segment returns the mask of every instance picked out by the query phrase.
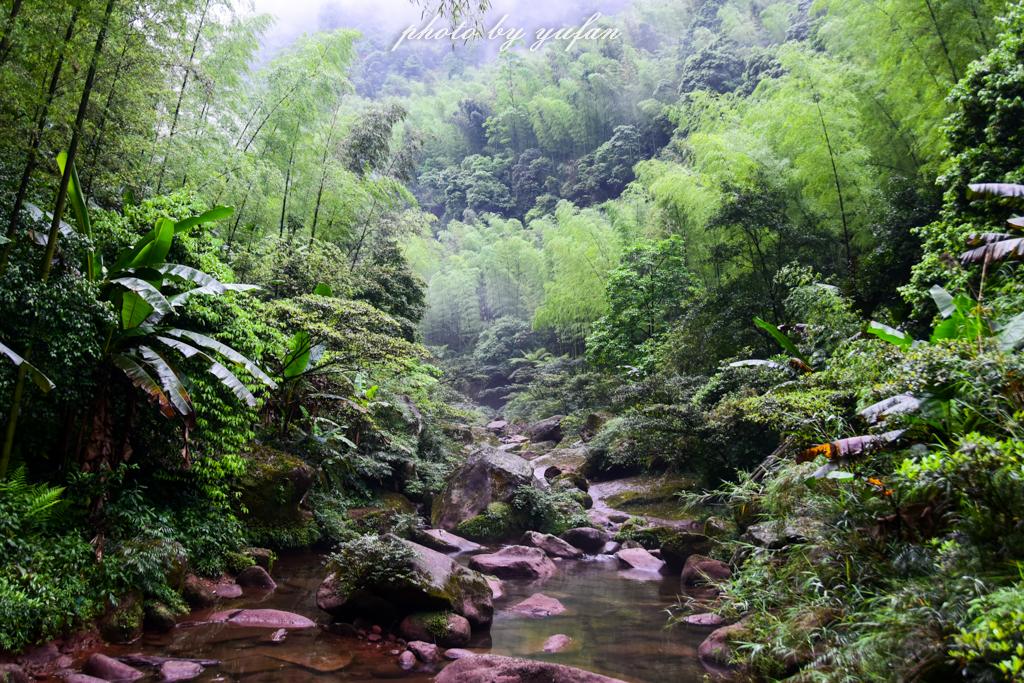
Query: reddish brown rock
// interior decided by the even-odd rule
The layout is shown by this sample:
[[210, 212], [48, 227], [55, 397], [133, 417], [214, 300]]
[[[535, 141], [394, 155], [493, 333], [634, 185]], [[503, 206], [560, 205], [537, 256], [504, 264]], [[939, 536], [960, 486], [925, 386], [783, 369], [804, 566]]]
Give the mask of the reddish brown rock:
[[546, 662], [491, 655], [480, 655], [460, 659], [447, 666], [435, 679], [435, 683], [531, 683], [535, 682], [552, 683], [625, 683], [619, 679], [614, 679], [571, 667]]
[[407, 650], [400, 654], [398, 660], [399, 666], [404, 670], [410, 670], [416, 666], [416, 657], [412, 652]]
[[550, 534], [544, 534], [534, 531], [527, 531], [520, 541], [521, 545], [538, 548], [542, 550], [550, 557], [554, 558], [573, 559], [577, 559], [583, 556], [583, 551], [562, 539]]
[[682, 570], [681, 579], [684, 584], [690, 586], [700, 585], [727, 580], [731, 577], [731, 571], [728, 565], [723, 562], [701, 555], [691, 555], [686, 561]]
[[470, 643], [471, 629], [469, 621], [460, 615], [451, 613], [443, 615], [446, 620], [443, 624], [443, 628], [439, 628], [437, 621], [443, 613], [417, 613], [404, 618], [399, 626], [399, 632], [408, 642], [417, 641], [431, 642], [446, 647], [460, 647]]
[[434, 663], [440, 660], [441, 654], [439, 647], [435, 644], [422, 641], [412, 641], [407, 644], [407, 649], [415, 654], [417, 659], [428, 664]]
[[653, 573], [660, 573], [665, 565], [663, 561], [659, 559], [643, 548], [627, 548], [619, 550], [615, 553], [615, 557], [623, 564], [632, 569]]
[[725, 623], [725, 618], [717, 614], [708, 612], [688, 615], [682, 619], [683, 623], [693, 626], [710, 627], [719, 627]]
[[444, 653], [445, 658], [449, 660], [456, 660], [476, 656], [478, 654], [469, 650], [458, 648], [448, 648]]
[[548, 579], [558, 570], [551, 559], [540, 549], [523, 546], [509, 546], [496, 553], [473, 556], [470, 562], [470, 567], [479, 571], [504, 579]]
[[165, 661], [160, 667], [161, 680], [167, 683], [190, 680], [198, 677], [204, 671], [204, 667], [197, 663], [193, 662], [177, 660]]
[[515, 605], [509, 610], [514, 612], [535, 618], [542, 618], [556, 615], [564, 613], [566, 609], [562, 603], [556, 599], [545, 595], [541, 593], [537, 593]]
[[597, 554], [601, 552], [605, 545], [610, 539], [609, 535], [605, 531], [590, 527], [578, 527], [580, 528], [569, 529], [561, 535], [561, 538], [578, 548], [589, 554]]
[[227, 610], [214, 613], [208, 618], [212, 622], [224, 622], [234, 625], [252, 628], [289, 629], [302, 629], [315, 627], [315, 622], [301, 615], [280, 610], [270, 609], [240, 609], [238, 610]]
[[141, 671], [110, 657], [96, 652], [88, 658], [84, 667], [84, 673], [111, 682], [131, 682], [142, 678], [146, 675]]
[[258, 565], [253, 565], [241, 571], [236, 578], [236, 583], [245, 588], [249, 588], [259, 590], [275, 590], [277, 585], [266, 569]]
[[560, 652], [566, 649], [572, 644], [573, 640], [572, 638], [564, 634], [555, 634], [546, 639], [543, 645], [543, 652], [548, 653], [553, 653]]

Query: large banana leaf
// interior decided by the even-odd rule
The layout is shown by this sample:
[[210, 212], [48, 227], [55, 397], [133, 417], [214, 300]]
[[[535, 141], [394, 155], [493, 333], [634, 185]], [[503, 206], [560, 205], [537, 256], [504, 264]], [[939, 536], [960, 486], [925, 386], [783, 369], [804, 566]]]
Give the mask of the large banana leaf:
[[913, 339], [905, 333], [882, 323], [876, 321], [872, 321], [867, 325], [866, 332], [890, 343], [902, 348], [906, 348], [913, 344]]
[[169, 297], [167, 298], [175, 308], [183, 304], [194, 296], [209, 295], [217, 295], [222, 294], [227, 291], [248, 291], [260, 289], [260, 285], [233, 283], [218, 283], [214, 285], [203, 286], [194, 288]]
[[[131, 329], [139, 325], [154, 312], [162, 316], [170, 314], [173, 309], [171, 302], [151, 283], [136, 277], [124, 277], [111, 280], [112, 283], [120, 285], [129, 291], [124, 294], [122, 301], [122, 325], [124, 329]], [[146, 313], [146, 305], [151, 309]]]
[[276, 388], [277, 384], [255, 363], [230, 347], [214, 339], [193, 331], [174, 328], [165, 331], [168, 336], [191, 341], [202, 347], [220, 354], [231, 361], [243, 366], [248, 372], [272, 389]]
[[127, 268], [156, 267], [164, 262], [173, 242], [174, 234], [174, 223], [168, 219], [163, 218], [158, 220], [155, 227], [138, 240], [134, 246], [121, 252], [111, 269], [113, 273], [118, 273]]
[[161, 274], [195, 283], [203, 287], [210, 287], [219, 293], [224, 291], [223, 285], [216, 278], [201, 270], [180, 264], [165, 263], [156, 267], [155, 270]]
[[161, 412], [165, 417], [174, 418], [176, 414], [171, 402], [158, 383], [150, 375], [143, 366], [139, 364], [136, 360], [124, 353], [116, 353], [111, 358], [113, 364], [124, 372], [131, 382], [138, 388], [145, 392], [150, 399], [156, 402]]
[[[92, 228], [86, 200], [82, 188], [75, 165], [72, 163], [67, 195], [81, 233], [87, 237], [92, 238]], [[94, 280], [101, 276], [101, 269], [95, 258], [94, 250], [90, 247], [86, 254], [85, 272], [88, 280]], [[67, 154], [64, 150], [57, 155], [57, 162], [61, 175], [65, 173]]]
[[200, 357], [209, 363], [209, 371], [216, 377], [241, 400], [251, 407], [255, 406], [256, 398], [248, 389], [231, 371], [207, 354], [193, 346], [177, 339], [161, 336], [157, 336], [159, 341], [169, 347], [178, 351], [187, 358]]
[[0, 353], [7, 357], [16, 367], [24, 367], [28, 375], [39, 388], [39, 389], [45, 393], [55, 388], [55, 384], [43, 373], [30, 363], [29, 363], [20, 355], [4, 344], [0, 342]]
[[182, 417], [190, 418], [195, 414], [191, 399], [176, 373], [166, 360], [150, 347], [146, 346], [138, 346], [138, 352], [146, 363], [155, 370], [160, 383], [173, 406]]
[[1012, 351], [1018, 348], [1024, 340], [1024, 313], [1020, 313], [1002, 325], [1001, 329], [997, 337], [999, 348], [1003, 351], [1007, 352]]
[[293, 378], [299, 376], [307, 370], [310, 364], [311, 358], [311, 341], [308, 333], [304, 331], [298, 331], [291, 339], [289, 343], [289, 352], [285, 359], [283, 374], [285, 378]]
[[1024, 238], [1004, 233], [977, 233], [969, 235], [968, 244], [972, 246], [981, 245], [962, 253], [959, 258], [962, 264], [981, 263], [989, 264], [995, 262], [1012, 259], [1024, 259]]
[[753, 321], [756, 326], [769, 334], [789, 355], [799, 359], [809, 365], [807, 358], [801, 353], [793, 341], [775, 325], [764, 320], [758, 317], [754, 317]]
[[1007, 183], [977, 183], [968, 185], [967, 197], [971, 199], [990, 198], [1000, 198], [1002, 202], [1011, 206], [1024, 206], [1024, 185]]
[[199, 215], [181, 220], [174, 224], [174, 233], [180, 233], [200, 224], [217, 221], [231, 216], [234, 211], [234, 207], [224, 206], [217, 206]]

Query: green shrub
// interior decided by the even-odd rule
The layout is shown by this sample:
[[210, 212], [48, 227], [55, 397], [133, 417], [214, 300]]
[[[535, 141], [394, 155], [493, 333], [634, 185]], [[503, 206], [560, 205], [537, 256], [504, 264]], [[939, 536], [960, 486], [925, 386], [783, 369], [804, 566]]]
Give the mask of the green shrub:
[[388, 536], [365, 535], [342, 543], [327, 557], [326, 563], [328, 568], [337, 578], [336, 585], [339, 591], [348, 594], [363, 588], [378, 588], [416, 581], [417, 575], [413, 562], [416, 553], [396, 537]]

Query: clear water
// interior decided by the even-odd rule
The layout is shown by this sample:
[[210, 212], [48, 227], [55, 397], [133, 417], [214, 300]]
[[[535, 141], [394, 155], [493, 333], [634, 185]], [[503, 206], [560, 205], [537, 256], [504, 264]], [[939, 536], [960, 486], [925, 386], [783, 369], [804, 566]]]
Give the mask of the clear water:
[[[608, 561], [563, 561], [556, 576], [537, 586], [525, 581], [505, 581], [506, 596], [496, 603], [495, 620], [489, 635], [479, 635], [469, 648], [479, 652], [541, 659], [582, 668], [635, 683], [683, 683], [702, 680], [705, 673], [697, 661], [696, 648], [708, 630], [666, 629], [667, 607], [675, 603], [681, 589], [678, 577], [648, 577], [641, 581]], [[290, 632], [283, 643], [269, 643], [270, 630], [243, 629], [221, 623], [179, 627], [162, 636], [147, 635], [141, 642], [106, 650], [112, 655], [142, 652], [148, 655], [220, 659], [222, 665], [208, 668], [198, 681], [288, 682], [375, 681], [393, 679], [413, 682], [430, 681], [436, 670], [402, 671], [397, 664], [397, 645], [389, 642], [374, 644], [322, 628]], [[279, 589], [265, 596], [248, 596], [221, 604], [217, 609], [248, 607], [274, 608], [295, 612], [325, 624], [327, 616], [315, 606], [315, 592], [325, 574], [318, 554], [298, 554], [281, 558], [273, 570]], [[537, 592], [559, 599], [568, 610], [563, 614], [537, 620], [506, 611], [509, 607]], [[540, 652], [547, 637], [560, 633], [570, 636], [574, 643], [565, 651], [553, 655]], [[193, 613], [188, 619], [199, 622], [212, 611]]]

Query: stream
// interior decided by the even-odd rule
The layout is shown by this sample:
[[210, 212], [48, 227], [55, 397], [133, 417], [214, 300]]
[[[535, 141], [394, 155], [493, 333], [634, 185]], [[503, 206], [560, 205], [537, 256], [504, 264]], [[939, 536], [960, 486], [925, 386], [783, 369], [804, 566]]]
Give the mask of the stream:
[[[489, 634], [476, 634], [468, 649], [476, 652], [540, 659], [582, 668], [635, 683], [700, 682], [705, 674], [696, 657], [696, 648], [710, 629], [666, 628], [667, 608], [681, 591], [679, 576], [638, 580], [621, 571], [615, 558], [600, 556], [583, 560], [560, 560], [558, 574], [539, 585], [526, 580], [504, 580], [505, 596], [495, 602], [495, 618]], [[104, 648], [110, 656], [138, 653], [154, 656], [218, 659], [221, 665], [207, 668], [197, 681], [274, 681], [301, 682], [401, 680], [415, 682], [430, 681], [437, 670], [402, 671], [396, 662], [400, 647], [394, 642], [371, 643], [350, 634], [336, 633], [326, 626], [328, 618], [315, 604], [315, 593], [325, 574], [321, 556], [312, 552], [283, 555], [273, 567], [278, 589], [265, 595], [251, 595], [219, 604], [215, 609], [194, 611], [187, 620], [199, 623], [213, 611], [246, 607], [273, 608], [302, 614], [318, 622], [319, 628], [289, 631], [285, 642], [272, 643], [268, 629], [250, 629], [224, 624], [180, 625], [165, 635], [148, 634], [134, 644]], [[566, 613], [537, 620], [507, 611], [510, 606], [537, 592], [559, 599], [567, 609]], [[574, 639], [569, 649], [553, 655], [541, 652], [545, 638], [560, 633]]]

